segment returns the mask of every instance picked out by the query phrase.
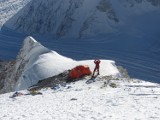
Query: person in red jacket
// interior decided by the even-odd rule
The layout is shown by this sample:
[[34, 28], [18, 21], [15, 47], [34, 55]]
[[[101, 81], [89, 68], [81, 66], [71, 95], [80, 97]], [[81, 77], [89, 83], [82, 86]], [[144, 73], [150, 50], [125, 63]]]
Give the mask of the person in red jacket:
[[96, 71], [98, 72], [97, 75], [99, 75], [100, 62], [102, 62], [98, 59], [95, 59], [94, 61], [95, 65], [94, 71], [93, 72], [93, 76], [92, 74], [93, 78]]

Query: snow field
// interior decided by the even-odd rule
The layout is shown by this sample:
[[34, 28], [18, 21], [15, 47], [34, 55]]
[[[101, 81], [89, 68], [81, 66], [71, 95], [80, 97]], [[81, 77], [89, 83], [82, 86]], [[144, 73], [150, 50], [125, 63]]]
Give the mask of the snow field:
[[[12, 99], [8, 97], [14, 93], [5, 94], [0, 96], [0, 106], [1, 104], [0, 113], [0, 119], [11, 120], [36, 120], [34, 119], [43, 120], [64, 120], [62, 119], [71, 120], [83, 120], [81, 119], [88, 120], [124, 120], [159, 120], [160, 116], [159, 111], [160, 113], [160, 96], [159, 92], [160, 86], [156, 84], [143, 82], [139, 83], [130, 82], [115, 81], [116, 83], [119, 82], [120, 87], [116, 88], [107, 87], [101, 88], [99, 87], [103, 85], [104, 81], [97, 81], [89, 85], [85, 84], [86, 79], [67, 85], [72, 87], [69, 89], [63, 87], [56, 91], [49, 89], [44, 89], [40, 91], [44, 94], [43, 95], [31, 96], [30, 95], [26, 96], [20, 96]], [[26, 92], [25, 90], [21, 92]]]

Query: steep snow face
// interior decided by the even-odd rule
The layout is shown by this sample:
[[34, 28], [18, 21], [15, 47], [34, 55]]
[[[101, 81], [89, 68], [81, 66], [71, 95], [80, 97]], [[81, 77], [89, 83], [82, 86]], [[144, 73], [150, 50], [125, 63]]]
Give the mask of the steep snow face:
[[30, 1], [32, 0], [0, 0], [0, 27], [9, 19], [14, 15], [22, 8]]
[[8, 74], [4, 76], [6, 76], [4, 80], [4, 84], [2, 90], [1, 89], [0, 93], [2, 93], [6, 92], [11, 91], [15, 88], [15, 84], [19, 78], [22, 74], [24, 70], [27, 66], [26, 65], [30, 66], [31, 63], [36, 59], [37, 59], [37, 55], [44, 54], [42, 53], [50, 51], [46, 48], [42, 46], [41, 45], [41, 44], [36, 41], [31, 37], [27, 37], [24, 41], [23, 45], [16, 59], [16, 60], [13, 65], [7, 68], [7, 72], [5, 73]]
[[33, 0], [22, 10], [6, 23], [5, 26], [18, 31], [21, 32], [25, 32], [31, 34], [38, 34], [36, 33], [43, 34], [50, 34], [55, 35], [61, 37], [67, 36], [70, 37], [78, 37], [80, 38], [86, 36], [93, 36], [98, 34], [103, 34], [112, 32], [116, 30], [115, 28], [121, 23], [126, 22], [121, 18], [127, 18], [129, 14], [130, 15], [135, 14], [143, 14], [146, 12], [155, 10], [160, 8], [160, 2], [155, 0], [118, 0], [116, 1], [110, 0], [58, 0]]
[[160, 1], [158, 0], [119, 0], [115, 1], [111, 0], [111, 2], [117, 14], [120, 14], [119, 18], [120, 17], [128, 17], [134, 15], [136, 15], [135, 17], [139, 17], [137, 15], [142, 15], [148, 13], [146, 12], [159, 11], [160, 7]]
[[[11, 91], [16, 89], [17, 90], [25, 89], [32, 85], [36, 84], [39, 80], [53, 76], [63, 72], [66, 70], [72, 69], [74, 67], [78, 65], [88, 65], [93, 72], [94, 66], [93, 60], [77, 61], [71, 59], [60, 55], [57, 52], [49, 50], [36, 41], [35, 39], [31, 37], [27, 37], [24, 41], [21, 49], [17, 57], [16, 61], [14, 65], [11, 69], [6, 76], [7, 76], [4, 81], [5, 82], [2, 90], [0, 91], [6, 92]], [[111, 75], [116, 76], [120, 76], [120, 74], [116, 66], [115, 67], [115, 62], [110, 60], [101, 60], [100, 74], [103, 75], [107, 76]]]
[[158, 0], [126, 0], [124, 1], [128, 1], [128, 2], [131, 7], [136, 6], [134, 5], [138, 3], [139, 4], [144, 4], [148, 3], [152, 5], [158, 7], [156, 6], [160, 6], [160, 1]]
[[[16, 66], [22, 66], [22, 71], [18, 79], [17, 78], [18, 82], [16, 86], [16, 89], [24, 89], [36, 83], [38, 82], [36, 81], [43, 79], [59, 73], [65, 70], [61, 67], [59, 67], [59, 65], [63, 65], [67, 70], [67, 66], [65, 66], [65, 61], [70, 61], [72, 60], [59, 55], [59, 54], [44, 47], [39, 43], [32, 38], [33, 37], [29, 37], [25, 39], [24, 44], [21, 50], [19, 56], [18, 54], [18, 59], [21, 61], [16, 63]], [[63, 59], [63, 61], [60, 60]]]
[[113, 30], [113, 26], [116, 26], [119, 22], [119, 21], [109, 1], [107, 0], [99, 0], [101, 1], [93, 0], [46, 0], [48, 1], [40, 0], [34, 0], [29, 4], [21, 11], [4, 25], [8, 27], [16, 30], [21, 32], [34, 33], [47, 33], [56, 35], [62, 37], [62, 36], [79, 37], [90, 35], [94, 35], [96, 33], [101, 33], [112, 32]]

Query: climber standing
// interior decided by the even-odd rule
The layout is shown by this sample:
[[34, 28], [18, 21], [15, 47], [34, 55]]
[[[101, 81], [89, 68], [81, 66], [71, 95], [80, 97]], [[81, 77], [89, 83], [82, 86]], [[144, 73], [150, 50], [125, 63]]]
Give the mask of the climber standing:
[[99, 75], [100, 62], [102, 62], [98, 59], [96, 59], [94, 60], [95, 66], [92, 77], [94, 77], [95, 72], [97, 71], [97, 75]]

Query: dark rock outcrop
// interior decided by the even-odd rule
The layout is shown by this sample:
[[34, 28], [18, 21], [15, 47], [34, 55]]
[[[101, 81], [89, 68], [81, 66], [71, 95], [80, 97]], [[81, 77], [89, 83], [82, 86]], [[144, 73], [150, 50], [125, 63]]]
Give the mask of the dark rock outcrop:
[[66, 83], [69, 79], [68, 75], [69, 73], [69, 71], [66, 71], [62, 73], [52, 77], [44, 79], [45, 80], [41, 80], [36, 84], [32, 86], [28, 89], [29, 91], [38, 90], [44, 88], [53, 87], [57, 85], [65, 85]]

